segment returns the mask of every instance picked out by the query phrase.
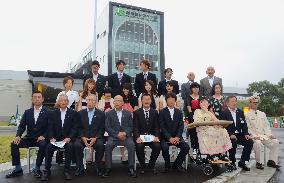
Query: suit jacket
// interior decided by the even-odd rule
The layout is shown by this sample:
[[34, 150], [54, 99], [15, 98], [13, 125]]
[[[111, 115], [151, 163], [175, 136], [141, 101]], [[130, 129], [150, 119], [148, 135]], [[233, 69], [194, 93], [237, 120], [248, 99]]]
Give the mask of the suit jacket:
[[79, 133], [80, 138], [81, 137], [94, 138], [103, 138], [105, 131], [105, 113], [100, 110], [96, 108], [95, 107], [95, 111], [92, 120], [91, 124], [89, 124], [89, 121], [87, 109], [81, 110], [79, 113], [81, 125], [81, 129]]
[[[200, 92], [199, 92], [201, 96], [205, 96], [209, 97], [213, 94], [211, 94], [212, 88], [210, 85], [208, 78], [209, 77], [206, 77], [200, 80]], [[214, 76], [214, 79], [212, 87], [214, 84], [218, 83], [221, 84], [222, 87], [222, 79], [218, 77]]]
[[123, 73], [123, 76], [121, 80], [121, 84], [120, 85], [119, 79], [117, 73], [114, 73], [108, 77], [108, 86], [112, 88], [112, 97], [115, 97], [117, 95], [121, 95], [122, 91], [122, 88], [125, 83], [131, 83], [131, 77], [125, 73]]
[[[161, 81], [160, 81], [158, 85], [158, 94], [159, 96], [164, 95], [168, 94], [167, 93], [166, 88], [166, 81], [165, 79]], [[179, 85], [177, 81], [175, 80], [171, 80], [173, 83], [174, 84], [173, 91], [175, 94], [179, 94]]]
[[[236, 129], [238, 131], [240, 135], [248, 135], [248, 129], [244, 114], [244, 113], [241, 109], [237, 109], [236, 114], [236, 126], [235, 123], [231, 124], [226, 128], [229, 134], [230, 135], [235, 134]], [[234, 121], [231, 112], [228, 110], [230, 109], [226, 109], [222, 112], [221, 113], [220, 118], [221, 120]]]
[[159, 125], [158, 114], [157, 110], [150, 108], [149, 113], [149, 122], [146, 121], [144, 112], [143, 108], [141, 108], [133, 112], [133, 123], [134, 127], [133, 128], [133, 132], [135, 140], [142, 135], [148, 134], [150, 135], [154, 135], [155, 137], [159, 137], [160, 133], [160, 129]]
[[125, 110], [122, 110], [122, 114], [121, 125], [120, 125], [118, 117], [116, 112], [115, 109], [113, 109], [106, 113], [106, 117], [105, 126], [106, 131], [110, 137], [117, 138], [118, 133], [121, 132], [125, 132], [127, 136], [128, 137], [132, 137], [133, 127], [133, 123], [132, 114], [129, 112]]
[[62, 125], [61, 117], [61, 113], [59, 109], [53, 110], [55, 111], [50, 112], [49, 124], [48, 125], [48, 135], [49, 139], [55, 138], [57, 141], [60, 141], [66, 138], [70, 138], [73, 140], [78, 137], [78, 133], [80, 126], [79, 117], [77, 112], [71, 109], [67, 108], [67, 109], [63, 126]]
[[17, 130], [16, 136], [17, 136], [21, 137], [22, 135], [25, 131], [27, 128], [27, 133], [25, 136], [25, 138], [33, 138], [31, 139], [37, 138], [40, 136], [45, 136], [43, 137], [47, 138], [48, 132], [48, 112], [46, 108], [44, 107], [42, 107], [42, 108], [39, 115], [37, 119], [37, 121], [35, 121], [34, 116], [34, 108], [32, 107], [24, 112]]
[[183, 117], [182, 112], [178, 109], [174, 108], [174, 112], [173, 121], [171, 118], [170, 112], [168, 108], [169, 107], [166, 107], [160, 111], [159, 116], [159, 122], [161, 126], [162, 137], [166, 140], [168, 141], [171, 137], [178, 137], [182, 140], [183, 139], [182, 136], [184, 128]]
[[[145, 81], [144, 76], [142, 71], [141, 73], [137, 74], [136, 74], [134, 86], [135, 92], [137, 97], [139, 97], [142, 92], [144, 88]], [[155, 74], [150, 72], [148, 72], [147, 79], [148, 80], [154, 81], [153, 82], [155, 87], [157, 87], [157, 79]]]
[[190, 94], [191, 96], [192, 92], [190, 88], [192, 82], [185, 82], [187, 83], [183, 83], [181, 86], [181, 96], [184, 102], [184, 105], [187, 106], [187, 101]]
[[[104, 90], [106, 83], [106, 77], [100, 74], [98, 74], [98, 77], [96, 83], [96, 90], [99, 96], [98, 95], [98, 99], [100, 99], [104, 92]], [[93, 78], [93, 74], [90, 74], [85, 76], [84, 75], [83, 88], [86, 80], [91, 78], [92, 80]]]

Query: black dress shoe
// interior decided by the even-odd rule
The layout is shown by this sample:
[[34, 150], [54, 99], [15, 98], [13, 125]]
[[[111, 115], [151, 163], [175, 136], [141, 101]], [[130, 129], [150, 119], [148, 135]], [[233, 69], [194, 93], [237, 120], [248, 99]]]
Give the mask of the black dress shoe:
[[245, 171], [250, 171], [250, 168], [247, 167], [245, 163], [241, 162], [240, 163], [239, 161], [238, 166], [244, 170]]
[[235, 170], [233, 171], [237, 170], [236, 164], [234, 163], [232, 163], [231, 166], [232, 170]]
[[11, 178], [21, 176], [23, 175], [23, 170], [17, 171], [13, 170], [13, 171], [9, 173], [4, 177], [9, 178]]
[[103, 177], [103, 173], [101, 168], [96, 168], [96, 172], [97, 176], [101, 177], [102, 175]]
[[75, 172], [75, 176], [80, 176], [84, 174], [85, 172], [86, 171], [82, 168], [78, 168]]
[[257, 162], [256, 163], [256, 168], [262, 170], [264, 169], [263, 165], [261, 163]]
[[68, 170], [64, 170], [63, 175], [64, 175], [64, 179], [67, 180], [72, 180], [72, 177]]
[[43, 181], [48, 181], [49, 178], [51, 174], [50, 170], [44, 170], [43, 172], [40, 180]]
[[137, 176], [137, 175], [133, 168], [130, 168], [128, 171], [129, 176], [133, 178], [136, 178]]
[[106, 178], [110, 176], [111, 170], [112, 169], [106, 169], [103, 175], [104, 178]]
[[39, 178], [42, 176], [42, 172], [39, 170], [33, 169], [32, 174], [33, 172], [34, 177]]
[[277, 165], [273, 160], [268, 160], [267, 165], [269, 167], [275, 168], [278, 169], [282, 166]]

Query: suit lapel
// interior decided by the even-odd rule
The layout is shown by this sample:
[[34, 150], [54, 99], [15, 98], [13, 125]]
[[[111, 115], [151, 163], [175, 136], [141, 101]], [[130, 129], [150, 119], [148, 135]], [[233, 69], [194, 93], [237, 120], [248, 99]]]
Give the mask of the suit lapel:
[[36, 122], [34, 116], [34, 106], [31, 110], [31, 114], [32, 124], [35, 125], [36, 125]]

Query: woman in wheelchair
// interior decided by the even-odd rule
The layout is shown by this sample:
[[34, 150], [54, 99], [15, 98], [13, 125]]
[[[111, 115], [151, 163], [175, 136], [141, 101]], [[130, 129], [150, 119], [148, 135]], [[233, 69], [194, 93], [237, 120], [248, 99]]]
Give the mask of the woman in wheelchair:
[[232, 148], [231, 140], [230, 139], [227, 130], [220, 125], [214, 125], [218, 120], [214, 114], [209, 108], [209, 103], [207, 98], [206, 97], [202, 97], [199, 101], [200, 105], [200, 109], [196, 109], [194, 113], [194, 122], [200, 124], [204, 123], [208, 123], [210, 125], [199, 125], [196, 129], [198, 139], [199, 149], [200, 153], [204, 155], [208, 155], [208, 160], [212, 162], [213, 161], [223, 161], [230, 162], [225, 153]]

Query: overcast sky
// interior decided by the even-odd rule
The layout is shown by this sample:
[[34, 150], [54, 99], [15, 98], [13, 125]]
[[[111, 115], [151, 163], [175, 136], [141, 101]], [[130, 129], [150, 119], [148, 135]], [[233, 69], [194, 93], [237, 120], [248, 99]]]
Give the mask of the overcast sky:
[[[226, 0], [210, 0], [206, 1], [186, 0], [116, 0], [119, 2], [161, 11], [165, 12], [165, 51], [166, 67], [172, 67], [174, 71], [174, 78], [184, 83], [188, 71], [195, 71], [198, 81], [205, 76], [206, 67], [210, 65], [214, 66], [216, 70], [216, 75], [222, 77], [225, 86], [231, 86], [246, 87], [251, 81], [268, 80], [274, 83], [278, 82], [284, 75], [284, 26], [283, 22], [284, 12], [284, 1], [240, 0], [236, 1]], [[0, 70], [39, 70], [65, 72], [68, 62], [76, 62], [83, 51], [92, 42], [94, 19], [94, 0], [0, 0]], [[98, 0], [98, 11], [101, 12], [108, 0]]]

